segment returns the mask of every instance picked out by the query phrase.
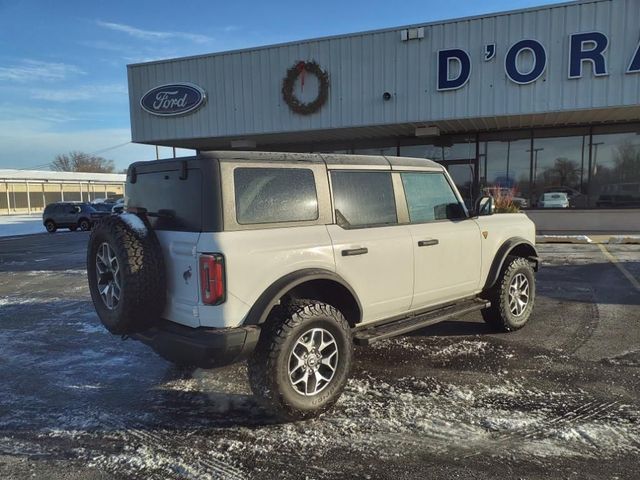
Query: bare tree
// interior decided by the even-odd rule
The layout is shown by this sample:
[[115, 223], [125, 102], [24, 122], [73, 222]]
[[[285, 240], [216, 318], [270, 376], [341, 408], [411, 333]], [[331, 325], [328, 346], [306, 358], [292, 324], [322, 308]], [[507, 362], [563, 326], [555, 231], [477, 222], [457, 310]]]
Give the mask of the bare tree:
[[564, 186], [573, 186], [579, 183], [580, 175], [579, 165], [576, 162], [564, 157], [555, 158], [554, 166], [545, 170], [538, 178], [542, 180], [542, 183], [551, 186], [551, 185]]
[[102, 157], [94, 156], [83, 152], [73, 151], [69, 153], [57, 155], [50, 166], [51, 170], [60, 171], [79, 172], [102, 173], [112, 173], [116, 170], [113, 160], [109, 160]]

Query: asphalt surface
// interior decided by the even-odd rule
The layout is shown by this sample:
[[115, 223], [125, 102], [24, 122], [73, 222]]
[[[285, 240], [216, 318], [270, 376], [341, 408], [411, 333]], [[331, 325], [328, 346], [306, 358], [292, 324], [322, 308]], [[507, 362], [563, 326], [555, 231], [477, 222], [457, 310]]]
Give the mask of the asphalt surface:
[[[316, 420], [285, 424], [276, 422], [251, 399], [242, 364], [214, 371], [180, 370], [161, 359], [143, 345], [109, 335], [101, 326], [89, 298], [84, 267], [87, 233], [60, 233], [0, 239], [0, 478], [100, 479], [105, 478], [394, 478], [530, 479], [539, 478], [639, 478], [640, 464], [640, 293], [597, 245], [540, 245], [544, 265], [538, 275], [538, 297], [533, 316], [525, 329], [509, 334], [492, 334], [477, 313], [368, 348], [357, 348], [353, 376], [336, 408]], [[607, 251], [636, 279], [640, 279], [640, 246], [607, 246]]]

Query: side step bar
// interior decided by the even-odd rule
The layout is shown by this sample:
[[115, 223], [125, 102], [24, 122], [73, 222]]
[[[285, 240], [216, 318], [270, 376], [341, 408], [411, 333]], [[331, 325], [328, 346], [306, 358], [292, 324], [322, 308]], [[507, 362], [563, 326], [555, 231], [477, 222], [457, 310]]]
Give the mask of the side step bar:
[[477, 298], [444, 307], [421, 314], [403, 318], [379, 325], [373, 326], [354, 332], [354, 342], [358, 345], [369, 345], [377, 341], [394, 337], [437, 323], [472, 312], [484, 309], [490, 307], [491, 303], [486, 300]]

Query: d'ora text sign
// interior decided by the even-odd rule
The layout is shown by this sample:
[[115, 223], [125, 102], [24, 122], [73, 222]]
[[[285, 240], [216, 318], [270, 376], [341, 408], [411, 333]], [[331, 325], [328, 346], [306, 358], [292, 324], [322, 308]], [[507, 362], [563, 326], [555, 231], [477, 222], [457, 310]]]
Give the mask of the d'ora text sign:
[[154, 115], [163, 116], [168, 116], [183, 115], [197, 110], [206, 101], [206, 94], [204, 90], [197, 85], [186, 83], [175, 83], [177, 84], [162, 85], [149, 90], [142, 98], [140, 102], [141, 107], [147, 112]]
[[[609, 76], [608, 57], [609, 37], [603, 33], [596, 31], [575, 33], [569, 36], [567, 73], [568, 79], [578, 79], [583, 77], [585, 69], [591, 68], [594, 76]], [[523, 39], [510, 46], [504, 55], [504, 68], [507, 78], [514, 83], [522, 85], [534, 82], [543, 75], [547, 67], [548, 59], [547, 51], [542, 43], [534, 39]], [[472, 63], [470, 54], [463, 49], [457, 48], [438, 50], [437, 77], [437, 90], [442, 91], [459, 89], [467, 83], [471, 76], [471, 69]], [[638, 44], [632, 54], [629, 62], [623, 66], [625, 74], [633, 74], [640, 73], [640, 44]], [[493, 43], [484, 46], [483, 60], [487, 62], [492, 61], [497, 55], [497, 45]], [[523, 70], [518, 61], [520, 56], [526, 52], [533, 58], [532, 67]]]

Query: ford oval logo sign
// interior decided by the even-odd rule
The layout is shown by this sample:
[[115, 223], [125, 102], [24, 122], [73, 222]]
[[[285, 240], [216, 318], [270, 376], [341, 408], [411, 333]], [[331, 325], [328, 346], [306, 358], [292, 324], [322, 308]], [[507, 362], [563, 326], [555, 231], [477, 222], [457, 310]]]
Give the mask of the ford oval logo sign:
[[141, 107], [147, 112], [154, 115], [165, 116], [183, 115], [194, 111], [200, 107], [206, 100], [206, 94], [204, 90], [197, 85], [185, 83], [175, 83], [177, 84], [162, 85], [149, 90], [142, 98], [140, 102]]

